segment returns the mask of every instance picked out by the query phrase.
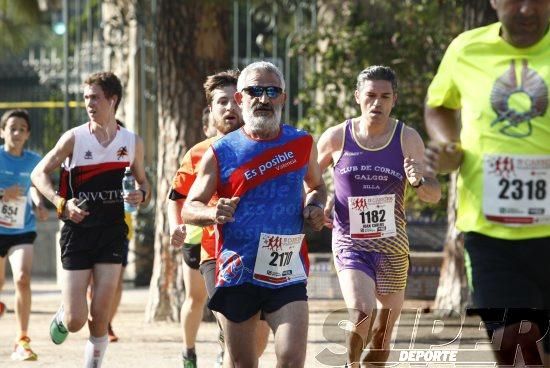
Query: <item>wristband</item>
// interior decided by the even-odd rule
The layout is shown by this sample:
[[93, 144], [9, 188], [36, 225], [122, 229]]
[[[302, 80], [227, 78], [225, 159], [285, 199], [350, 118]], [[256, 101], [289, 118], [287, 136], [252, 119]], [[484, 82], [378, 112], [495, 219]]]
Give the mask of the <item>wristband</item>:
[[142, 189], [137, 189], [142, 192], [143, 198], [141, 202], [141, 203], [145, 202], [146, 197], [147, 193], [146, 191]]
[[313, 201], [305, 205], [308, 206], [314, 206], [320, 208], [322, 210], [324, 210], [324, 205], [321, 204]]
[[66, 204], [66, 199], [62, 197], [60, 197], [56, 204], [56, 213], [58, 218], [61, 219], [63, 218], [63, 214], [65, 210]]

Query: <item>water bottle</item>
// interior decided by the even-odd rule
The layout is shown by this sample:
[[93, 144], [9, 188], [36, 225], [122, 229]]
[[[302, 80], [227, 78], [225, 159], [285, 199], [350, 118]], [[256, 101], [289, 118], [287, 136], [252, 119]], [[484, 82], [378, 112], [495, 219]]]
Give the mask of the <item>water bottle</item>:
[[[124, 196], [128, 195], [131, 192], [136, 190], [136, 185], [134, 176], [132, 174], [130, 167], [126, 167], [124, 174], [124, 176], [122, 182], [122, 187]], [[124, 204], [124, 208], [125, 212], [132, 212], [136, 211], [137, 207], [125, 201]]]

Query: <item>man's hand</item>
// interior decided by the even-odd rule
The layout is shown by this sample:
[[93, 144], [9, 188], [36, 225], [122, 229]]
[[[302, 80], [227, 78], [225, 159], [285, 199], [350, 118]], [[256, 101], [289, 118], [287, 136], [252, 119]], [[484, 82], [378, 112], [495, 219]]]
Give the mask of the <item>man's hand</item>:
[[172, 230], [170, 236], [170, 245], [177, 248], [183, 246], [186, 235], [186, 229], [184, 224], [179, 224], [173, 229]]
[[427, 169], [435, 173], [449, 173], [458, 169], [463, 159], [463, 151], [458, 142], [449, 142], [445, 143], [441, 142], [430, 141], [425, 151], [425, 156]]
[[144, 194], [141, 190], [134, 190], [123, 196], [124, 200], [124, 201], [137, 208], [145, 199]]
[[215, 209], [215, 214], [214, 219], [215, 223], [220, 224], [224, 224], [230, 222], [234, 222], [235, 220], [233, 216], [240, 199], [239, 197], [233, 197], [231, 198], [220, 198], [217, 203]]
[[73, 198], [66, 202], [65, 211], [64, 209], [63, 218], [70, 220], [75, 223], [79, 223], [83, 221], [85, 217], [89, 216], [89, 212], [78, 207], [77, 204], [79, 201], [75, 198]]
[[325, 222], [325, 217], [324, 210], [319, 207], [315, 205], [306, 205], [303, 210], [303, 216], [306, 221], [313, 229], [317, 231], [321, 230]]
[[414, 159], [407, 157], [404, 160], [404, 170], [408, 180], [411, 185], [415, 186], [419, 185], [421, 181], [424, 176], [424, 168], [422, 164]]
[[6, 202], [13, 200], [15, 200], [19, 197], [24, 195], [22, 188], [16, 184], [15, 185], [8, 187], [4, 189], [4, 194], [2, 198], [3, 201]]

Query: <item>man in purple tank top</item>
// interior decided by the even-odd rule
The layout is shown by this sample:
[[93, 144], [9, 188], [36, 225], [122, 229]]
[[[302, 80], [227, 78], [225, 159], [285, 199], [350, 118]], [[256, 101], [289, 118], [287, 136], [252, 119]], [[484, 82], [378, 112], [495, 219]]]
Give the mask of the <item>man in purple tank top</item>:
[[[407, 181], [415, 190], [421, 200], [435, 204], [441, 198], [441, 189], [433, 174], [426, 171], [424, 164], [424, 144], [419, 134], [412, 128], [389, 116], [397, 100], [397, 80], [393, 70], [384, 66], [372, 66], [359, 73], [355, 99], [361, 110], [361, 116], [350, 119], [327, 130], [319, 139], [318, 146], [320, 168], [324, 171], [329, 165], [333, 165], [334, 189], [334, 212], [332, 244], [334, 259], [343, 296], [354, 328], [348, 338], [347, 367], [358, 367], [363, 349], [370, 343], [370, 350], [363, 359], [363, 363], [385, 363], [389, 355], [391, 333], [402, 308], [409, 264], [404, 203], [405, 190]], [[377, 300], [381, 307], [377, 314]], [[325, 213], [332, 212], [326, 207]]]

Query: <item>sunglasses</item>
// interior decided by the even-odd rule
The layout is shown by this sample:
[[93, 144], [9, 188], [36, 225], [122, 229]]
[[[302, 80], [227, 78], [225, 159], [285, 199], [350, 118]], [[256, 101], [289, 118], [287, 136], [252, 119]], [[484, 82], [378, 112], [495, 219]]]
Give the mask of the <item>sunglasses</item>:
[[269, 98], [276, 98], [283, 92], [282, 88], [274, 86], [268, 86], [264, 87], [260, 86], [248, 86], [250, 87], [243, 88], [243, 91], [247, 93], [249, 95], [256, 98], [262, 97], [264, 93], [265, 92]]

